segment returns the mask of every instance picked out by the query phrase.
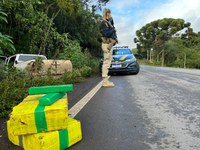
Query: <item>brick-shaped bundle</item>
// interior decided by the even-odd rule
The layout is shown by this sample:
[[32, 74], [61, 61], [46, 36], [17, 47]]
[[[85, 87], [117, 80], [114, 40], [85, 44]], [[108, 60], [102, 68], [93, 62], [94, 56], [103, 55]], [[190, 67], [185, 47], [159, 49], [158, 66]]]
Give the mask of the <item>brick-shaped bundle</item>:
[[21, 103], [14, 107], [9, 120], [7, 123], [8, 136], [10, 141], [14, 144], [20, 146], [26, 150], [32, 150], [36, 149], [47, 150], [63, 150], [78, 142], [82, 139], [81, 123], [78, 121], [68, 117], [68, 103], [67, 92], [73, 91], [73, 85], [61, 85], [59, 86], [54, 86], [34, 87], [29, 89], [29, 93], [30, 95], [25, 98]]

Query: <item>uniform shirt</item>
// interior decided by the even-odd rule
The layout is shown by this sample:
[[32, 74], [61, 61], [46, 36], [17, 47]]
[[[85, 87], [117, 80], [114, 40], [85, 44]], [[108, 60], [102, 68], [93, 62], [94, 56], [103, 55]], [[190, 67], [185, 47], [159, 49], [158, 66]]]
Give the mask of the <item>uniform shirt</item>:
[[109, 24], [109, 20], [102, 20], [101, 26], [100, 29], [101, 32], [103, 37], [110, 38], [116, 39], [115, 38], [115, 29], [114, 28], [111, 24], [110, 22]]

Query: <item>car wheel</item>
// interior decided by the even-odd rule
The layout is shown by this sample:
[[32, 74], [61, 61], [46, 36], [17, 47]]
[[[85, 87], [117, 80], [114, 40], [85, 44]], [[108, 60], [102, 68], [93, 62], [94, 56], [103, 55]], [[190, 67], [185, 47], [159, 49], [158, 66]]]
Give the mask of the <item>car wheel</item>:
[[139, 73], [140, 70], [140, 67], [138, 63], [136, 65], [137, 68], [135, 72], [131, 74], [136, 75]]

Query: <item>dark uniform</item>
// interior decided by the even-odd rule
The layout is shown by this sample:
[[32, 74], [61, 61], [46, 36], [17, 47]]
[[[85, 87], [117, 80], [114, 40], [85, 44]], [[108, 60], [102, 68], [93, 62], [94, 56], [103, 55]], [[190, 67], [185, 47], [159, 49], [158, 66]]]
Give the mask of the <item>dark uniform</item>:
[[103, 42], [107, 43], [111, 42], [107, 40], [110, 38], [117, 41], [117, 37], [116, 32], [114, 25], [114, 22], [112, 18], [108, 19], [110, 20], [102, 20], [102, 23], [100, 28], [102, 36], [102, 38]]

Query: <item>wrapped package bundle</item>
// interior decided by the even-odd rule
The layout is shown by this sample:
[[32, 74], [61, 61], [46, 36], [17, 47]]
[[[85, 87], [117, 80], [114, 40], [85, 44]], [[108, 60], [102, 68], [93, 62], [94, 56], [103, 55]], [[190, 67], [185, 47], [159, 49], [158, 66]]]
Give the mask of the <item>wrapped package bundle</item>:
[[68, 109], [68, 103], [67, 96], [64, 97], [60, 99], [51, 105], [49, 106], [40, 106], [39, 104], [39, 100], [43, 95], [31, 95], [27, 97], [20, 103], [20, 104], [14, 107], [10, 117], [10, 123], [13, 129], [14, 133], [14, 135], [23, 135], [27, 134], [40, 133], [44, 131], [52, 131], [57, 130], [64, 129], [67, 127]]
[[65, 129], [57, 131], [53, 131], [44, 133], [42, 133], [27, 135], [17, 136], [13, 134], [14, 131], [11, 125], [10, 126], [10, 121], [7, 122], [8, 134], [9, 139], [12, 143], [21, 147], [25, 149], [26, 150], [63, 150], [73, 145], [81, 140], [82, 138], [81, 124], [79, 121], [69, 118], [67, 121], [68, 127]]
[[31, 95], [43, 94], [56, 93], [65, 93], [73, 91], [73, 85], [71, 84], [67, 84], [69, 85], [59, 85], [51, 86], [47, 86], [33, 87], [29, 88], [28, 93]]

